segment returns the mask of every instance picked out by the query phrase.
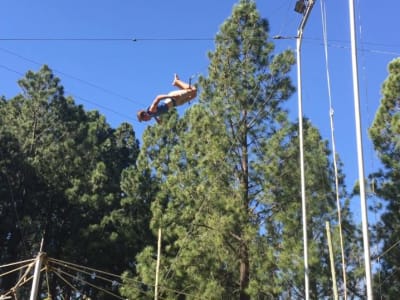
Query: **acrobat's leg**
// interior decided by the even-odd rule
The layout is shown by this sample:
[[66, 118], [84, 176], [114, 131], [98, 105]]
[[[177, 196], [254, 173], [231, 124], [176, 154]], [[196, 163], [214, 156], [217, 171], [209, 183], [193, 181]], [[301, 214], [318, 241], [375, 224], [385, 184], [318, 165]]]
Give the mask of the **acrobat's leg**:
[[174, 78], [172, 85], [177, 87], [181, 89], [185, 89], [189, 90], [193, 88], [194, 87], [180, 80], [177, 74], [176, 75], [175, 73]]

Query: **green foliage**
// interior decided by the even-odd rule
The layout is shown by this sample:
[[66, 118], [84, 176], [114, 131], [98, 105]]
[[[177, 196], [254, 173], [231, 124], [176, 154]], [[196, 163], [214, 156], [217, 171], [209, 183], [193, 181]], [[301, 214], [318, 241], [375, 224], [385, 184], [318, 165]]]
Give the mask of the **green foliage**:
[[[259, 16], [254, 1], [239, 1], [217, 35], [215, 51], [209, 54], [210, 62], [208, 76], [199, 78], [200, 96], [199, 103], [188, 109], [182, 119], [178, 119], [176, 113], [170, 114], [163, 124], [149, 127], [143, 135], [143, 142], [138, 161], [138, 170], [153, 174], [152, 187], [157, 187], [152, 204], [153, 215], [151, 224], [154, 235], [162, 228], [161, 264], [159, 278], [159, 296], [164, 299], [278, 299], [301, 298], [304, 294], [304, 278], [301, 220], [297, 125], [289, 122], [281, 104], [295, 91], [287, 74], [294, 62], [293, 52], [287, 51], [274, 56], [274, 45], [268, 41], [268, 22]], [[306, 135], [307, 186], [311, 282], [313, 298], [331, 297], [331, 288], [325, 228], [325, 220], [334, 222], [336, 215], [333, 169], [326, 142], [322, 140], [317, 130], [307, 122]], [[155, 273], [157, 253], [156, 245], [152, 245], [137, 256], [136, 275], [127, 273], [122, 293], [131, 298], [154, 298]], [[357, 249], [357, 240], [350, 240], [355, 230], [348, 212], [343, 219], [346, 226], [346, 251]], [[348, 269], [357, 270], [354, 259]], [[353, 276], [350, 285], [359, 280], [358, 276]], [[342, 197], [346, 195], [343, 187], [340, 192]], [[336, 247], [336, 258], [340, 255]]]
[[[153, 232], [158, 226], [163, 229], [163, 253], [160, 288], [164, 298], [175, 298], [178, 291], [188, 291], [189, 297], [208, 295], [210, 299], [237, 297], [243, 299], [250, 297], [277, 297], [289, 289], [295, 291], [287, 282], [295, 282], [298, 287], [297, 292], [301, 295], [301, 249], [299, 236], [293, 236], [293, 230], [299, 233], [299, 194], [296, 188], [297, 153], [294, 139], [289, 139], [287, 133], [280, 136], [293, 144], [293, 161], [284, 168], [294, 177], [284, 184], [281, 174], [271, 174], [271, 159], [276, 156], [281, 163], [287, 163], [288, 146], [282, 147], [281, 153], [277, 151], [278, 144], [270, 144], [286, 123], [285, 113], [280, 107], [293, 91], [290, 81], [286, 75], [294, 61], [292, 53], [285, 52], [275, 57], [271, 54], [273, 46], [266, 41], [268, 36], [268, 23], [260, 18], [253, 1], [241, 1], [234, 9], [231, 17], [223, 24], [217, 37], [216, 51], [209, 54], [211, 61], [208, 78], [200, 78], [201, 88], [200, 105], [192, 107], [181, 121], [172, 116], [166, 125], [149, 129], [144, 136], [144, 144], [140, 156], [156, 174], [160, 187], [153, 206]], [[325, 146], [314, 133], [309, 137], [316, 139], [309, 147], [317, 150], [313, 144], [320, 143], [321, 150], [319, 168], [309, 172], [315, 176], [310, 180], [309, 187], [314, 190], [320, 190], [321, 197], [313, 196], [315, 203], [321, 203], [312, 210], [315, 226], [320, 225], [325, 215], [332, 211], [333, 202], [322, 202], [323, 194], [330, 190], [320, 173], [324, 168], [328, 168]], [[153, 274], [155, 249], [151, 248], [142, 256], [137, 257], [140, 265], [138, 280], [142, 280], [150, 287], [154, 282]], [[312, 247], [313, 266], [320, 265], [319, 254], [322, 242]], [[284, 251], [278, 251], [282, 246], [292, 252], [297, 248], [295, 259], [288, 259]], [[273, 187], [278, 190], [287, 190], [287, 195], [275, 194]], [[272, 178], [278, 179], [271, 187], [264, 184]], [[310, 150], [310, 160], [316, 161], [315, 153]], [[281, 205], [284, 215], [274, 210]], [[319, 297], [323, 285], [314, 291]], [[287, 235], [277, 228], [287, 228]], [[323, 227], [321, 231], [316, 230], [315, 236], [320, 237]], [[284, 170], [281, 165], [276, 167], [277, 172]], [[267, 224], [266, 228], [260, 231], [261, 224]], [[270, 283], [265, 282], [267, 275]]]
[[[137, 241], [146, 241], [148, 222], [146, 216], [148, 209], [141, 210], [141, 221], [135, 231], [127, 230], [125, 226], [132, 223], [122, 218], [129, 216], [129, 221], [134, 218], [127, 213], [126, 201], [130, 197], [125, 197], [120, 186], [122, 172], [135, 163], [139, 147], [131, 124], [122, 124], [118, 129], [113, 129], [106, 123], [105, 118], [95, 111], [87, 112], [80, 106], [75, 104], [72, 98], [64, 96], [63, 87], [48, 67], [44, 66], [38, 73], [28, 71], [25, 77], [18, 81], [22, 93], [9, 100], [2, 99], [0, 106], [0, 160], [1, 192], [0, 217], [1, 248], [6, 250], [0, 255], [1, 262], [6, 263], [30, 258], [37, 253], [42, 237], [44, 241], [44, 250], [50, 256], [78, 263], [83, 262], [90, 267], [98, 267], [113, 273], [121, 273], [131, 261], [133, 255], [141, 250], [143, 245]], [[50, 286], [54, 296], [60, 282], [55, 279]], [[13, 279], [8, 282], [3, 282], [1, 288], [8, 289]], [[87, 291], [92, 289], [86, 285]]]
[[[46, 65], [37, 73], [29, 71], [19, 82], [22, 93], [11, 99], [0, 99], [0, 230], [0, 262], [15, 261], [36, 255], [43, 236], [47, 255], [119, 274], [124, 270], [122, 285], [119, 292], [129, 299], [153, 299], [157, 253], [157, 233], [161, 229], [161, 250], [158, 292], [161, 299], [301, 299], [304, 295], [304, 278], [298, 134], [298, 125], [290, 122], [282, 105], [295, 92], [288, 74], [295, 60], [291, 50], [274, 55], [274, 46], [269, 40], [269, 23], [260, 17], [254, 1], [240, 0], [216, 36], [215, 51], [209, 53], [210, 63], [207, 76], [199, 78], [199, 103], [189, 108], [181, 119], [174, 110], [164, 118], [162, 125], [149, 126], [143, 134], [143, 144], [140, 149], [131, 125], [124, 123], [114, 130], [97, 111], [86, 111], [70, 97], [65, 97], [60, 81]], [[325, 226], [327, 220], [333, 225], [335, 267], [338, 275], [341, 269], [334, 174], [327, 143], [308, 120], [304, 120], [304, 142], [311, 299], [332, 298]], [[360, 256], [359, 233], [352, 222], [348, 200], [342, 204], [342, 223], [345, 233], [345, 253], [348, 260], [348, 285], [351, 295], [360, 297], [359, 283], [362, 276], [358, 260]], [[384, 129], [376, 129], [386, 166], [397, 166], [389, 151], [397, 149], [396, 138], [392, 137], [397, 115], [394, 106], [385, 105], [395, 110], [387, 114], [383, 108], [376, 124], [384, 124]], [[70, 298], [74, 291], [54, 276], [50, 289], [53, 296]], [[106, 294], [80, 282], [83, 292], [94, 299], [108, 299]], [[394, 195], [395, 188], [388, 182], [379, 190], [386, 195]], [[0, 282], [0, 289], [10, 288], [17, 278], [8, 278]], [[340, 198], [345, 199], [347, 195], [339, 167]], [[394, 167], [388, 174], [394, 178], [398, 168]], [[398, 215], [387, 215], [387, 220]]]
[[369, 133], [384, 169], [370, 175], [371, 182], [374, 184], [374, 190], [377, 196], [386, 201], [386, 206], [381, 216], [381, 222], [377, 224], [376, 228], [378, 241], [382, 243], [382, 249], [391, 249], [381, 259], [381, 269], [375, 278], [377, 289], [377, 296], [392, 299], [396, 298], [400, 290], [400, 283], [399, 276], [400, 266], [399, 259], [400, 251], [399, 247], [391, 247], [399, 241], [400, 231], [400, 124], [400, 59], [398, 58], [389, 63], [388, 70], [389, 74], [382, 86], [382, 96], [380, 104], [375, 116], [373, 123], [369, 129]]

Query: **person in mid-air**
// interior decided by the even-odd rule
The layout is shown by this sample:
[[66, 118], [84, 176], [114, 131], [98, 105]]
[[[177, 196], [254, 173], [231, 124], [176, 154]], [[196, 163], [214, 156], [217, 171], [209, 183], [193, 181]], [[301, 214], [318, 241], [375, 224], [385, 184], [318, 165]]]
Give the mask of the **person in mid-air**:
[[[148, 121], [154, 118], [159, 124], [160, 122], [159, 116], [168, 112], [172, 107], [179, 106], [195, 98], [197, 94], [197, 88], [180, 80], [176, 73], [173, 80], [172, 85], [179, 88], [179, 90], [175, 90], [167, 94], [157, 95], [147, 110], [139, 110], [137, 114], [138, 119], [140, 122], [144, 121]], [[160, 101], [165, 99], [161, 105]]]

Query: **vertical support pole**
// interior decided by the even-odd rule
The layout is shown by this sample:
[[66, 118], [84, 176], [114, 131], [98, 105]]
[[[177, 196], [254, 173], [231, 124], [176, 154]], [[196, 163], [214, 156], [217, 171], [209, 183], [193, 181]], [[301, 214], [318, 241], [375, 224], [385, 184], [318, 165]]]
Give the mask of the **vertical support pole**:
[[157, 300], [158, 300], [158, 293], [159, 277], [159, 273], [161, 254], [161, 227], [159, 227], [158, 234], [158, 238], [157, 255], [156, 273], [155, 282], [155, 294], [154, 299]]
[[302, 99], [302, 91], [301, 68], [301, 47], [303, 32], [305, 26], [309, 16], [312, 8], [314, 4], [314, 0], [309, 0], [300, 24], [298, 28], [296, 43], [297, 55], [297, 68], [298, 90], [298, 108], [299, 130], [299, 147], [300, 155], [301, 187], [302, 209], [303, 234], [304, 254], [304, 265], [305, 287], [305, 299], [309, 300], [309, 276], [308, 253], [308, 246], [307, 223], [306, 194], [305, 187], [304, 155], [303, 134], [303, 122]]
[[303, 122], [302, 99], [302, 91], [301, 68], [301, 45], [302, 29], [300, 29], [296, 40], [297, 56], [297, 68], [298, 90], [298, 108], [299, 130], [299, 141], [300, 161], [301, 183], [302, 212], [303, 234], [304, 270], [305, 282], [305, 299], [308, 300], [309, 298], [309, 277], [308, 254], [308, 246], [307, 223], [306, 196], [305, 187], [304, 155], [303, 134]]
[[37, 298], [38, 290], [40, 279], [40, 272], [44, 254], [43, 252], [39, 252], [36, 258], [33, 281], [32, 283], [32, 287], [31, 291], [30, 300], [36, 300]]
[[367, 299], [373, 300], [372, 286], [369, 242], [368, 227], [368, 222], [365, 187], [364, 168], [361, 125], [360, 108], [358, 76], [357, 49], [356, 43], [355, 22], [355, 17], [354, 0], [349, 0], [351, 47], [353, 82], [354, 101], [355, 111], [356, 135], [357, 144], [359, 183], [361, 207], [364, 254], [364, 255], [367, 295]]
[[331, 232], [330, 225], [328, 221], [326, 221], [326, 228], [328, 244], [329, 250], [330, 262], [332, 278], [332, 283], [334, 298], [336, 300], [338, 300], [338, 295], [337, 284], [335, 268], [334, 259], [333, 249], [332, 245]]

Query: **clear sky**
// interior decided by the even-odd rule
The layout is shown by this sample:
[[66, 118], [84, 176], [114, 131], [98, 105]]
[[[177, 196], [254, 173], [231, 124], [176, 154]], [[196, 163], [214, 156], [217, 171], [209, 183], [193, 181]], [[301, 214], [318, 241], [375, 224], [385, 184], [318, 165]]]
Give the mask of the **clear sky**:
[[[0, 94], [10, 98], [21, 92], [16, 82], [29, 70], [38, 71], [43, 64], [47, 64], [61, 80], [67, 94], [72, 96], [88, 110], [96, 109], [106, 116], [108, 122], [114, 128], [123, 122], [132, 123], [139, 139], [143, 131], [150, 123], [139, 123], [136, 119], [136, 111], [149, 105], [156, 94], [170, 91], [174, 72], [184, 80], [195, 74], [207, 75], [208, 60], [207, 52], [214, 50], [214, 38], [222, 23], [230, 16], [235, 0], [206, 0], [198, 1], [176, 0], [165, 1], [159, 0], [79, 0], [14, 0], [0, 2]], [[364, 148], [365, 173], [379, 166], [367, 135], [367, 128], [372, 121], [380, 100], [381, 85], [387, 76], [387, 64], [400, 55], [400, 36], [397, 32], [400, 4], [399, 0], [365, 1], [355, 0], [357, 27], [359, 76]], [[329, 70], [335, 122], [336, 148], [344, 163], [348, 189], [358, 180], [351, 59], [350, 52], [349, 2], [345, 0], [326, 1], [326, 8]], [[324, 138], [330, 140], [329, 104], [321, 13], [321, 1], [316, 1], [305, 29], [302, 50], [303, 112], [320, 130]], [[256, 4], [262, 17], [270, 22], [270, 36], [295, 37], [302, 16], [294, 12], [295, 0], [257, 0]], [[275, 40], [276, 53], [288, 48], [295, 50], [297, 41], [290, 39]], [[287, 103], [294, 121], [297, 119], [297, 93]], [[296, 66], [293, 66], [292, 79], [297, 86]], [[359, 214], [359, 203], [354, 203], [355, 215]], [[186, 105], [179, 110], [182, 114], [190, 106]]]

